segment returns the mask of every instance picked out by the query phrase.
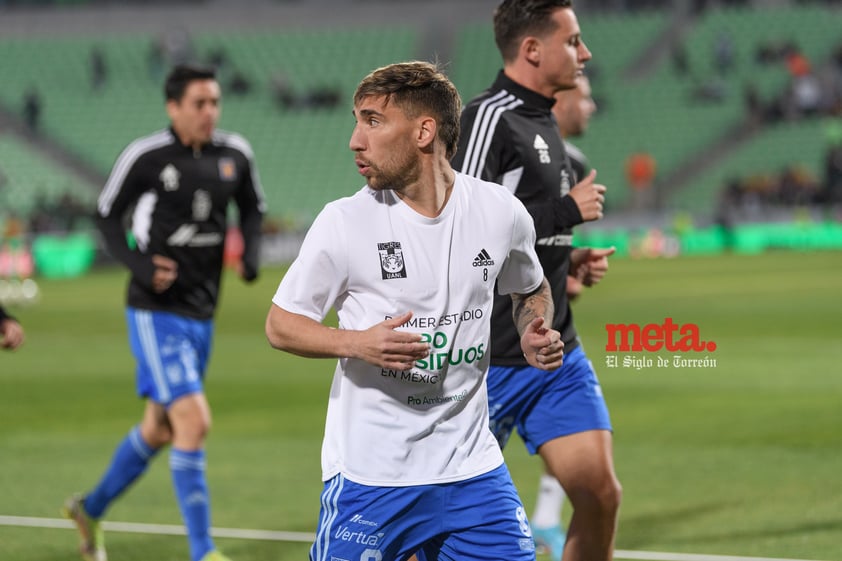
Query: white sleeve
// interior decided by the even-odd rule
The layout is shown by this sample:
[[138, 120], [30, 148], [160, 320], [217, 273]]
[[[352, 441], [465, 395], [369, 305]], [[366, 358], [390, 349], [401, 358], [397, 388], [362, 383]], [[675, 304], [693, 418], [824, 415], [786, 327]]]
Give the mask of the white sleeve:
[[346, 288], [348, 275], [347, 251], [347, 235], [343, 234], [343, 220], [340, 212], [328, 205], [316, 218], [304, 239], [299, 254], [280, 283], [272, 302], [287, 311], [305, 316], [321, 322]]
[[513, 221], [510, 251], [497, 279], [497, 290], [502, 295], [514, 293], [528, 293], [536, 289], [542, 282], [544, 274], [535, 250], [536, 235], [532, 218], [520, 200], [513, 196]]

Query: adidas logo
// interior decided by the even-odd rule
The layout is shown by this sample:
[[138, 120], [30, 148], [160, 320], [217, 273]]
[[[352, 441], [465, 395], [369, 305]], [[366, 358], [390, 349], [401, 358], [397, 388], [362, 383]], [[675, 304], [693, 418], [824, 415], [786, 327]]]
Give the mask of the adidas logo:
[[475, 258], [472, 263], [474, 267], [483, 267], [487, 266], [494, 265], [494, 262], [488, 252], [483, 248]]
[[540, 135], [536, 134], [535, 138], [533, 142], [533, 147], [536, 151], [538, 156], [539, 162], [543, 164], [547, 164], [551, 163], [551, 160], [549, 152], [549, 146], [547, 143]]

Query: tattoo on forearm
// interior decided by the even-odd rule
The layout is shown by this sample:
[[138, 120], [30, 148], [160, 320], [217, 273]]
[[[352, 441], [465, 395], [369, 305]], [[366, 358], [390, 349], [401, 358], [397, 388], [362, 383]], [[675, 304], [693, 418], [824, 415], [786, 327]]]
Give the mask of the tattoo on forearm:
[[513, 318], [519, 333], [522, 335], [530, 323], [537, 317], [544, 317], [546, 326], [551, 326], [554, 310], [551, 292], [548, 283], [545, 279], [540, 287], [533, 292], [527, 295], [513, 295]]

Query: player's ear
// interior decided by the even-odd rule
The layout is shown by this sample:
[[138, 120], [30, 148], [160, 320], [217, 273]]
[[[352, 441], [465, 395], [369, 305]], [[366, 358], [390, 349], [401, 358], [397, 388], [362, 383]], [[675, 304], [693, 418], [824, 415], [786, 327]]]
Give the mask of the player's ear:
[[179, 105], [177, 101], [172, 99], [168, 99], [166, 103], [166, 111], [168, 116], [171, 121], [174, 121], [176, 117]]
[[521, 41], [520, 48], [520, 56], [532, 64], [536, 65], [540, 62], [541, 48], [542, 44], [538, 38], [531, 36], [527, 36]]
[[420, 149], [426, 150], [431, 148], [437, 136], [437, 124], [434, 118], [427, 116], [419, 118], [417, 132], [417, 143]]

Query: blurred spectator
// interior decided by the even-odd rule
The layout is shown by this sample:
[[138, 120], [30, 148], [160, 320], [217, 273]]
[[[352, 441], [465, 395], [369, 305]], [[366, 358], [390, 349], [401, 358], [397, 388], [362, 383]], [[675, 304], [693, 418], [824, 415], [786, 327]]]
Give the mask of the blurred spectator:
[[686, 47], [682, 41], [673, 45], [671, 49], [671, 58], [672, 68], [675, 74], [681, 77], [686, 76], [690, 70], [688, 57]]
[[156, 83], [160, 83], [164, 74], [166, 65], [165, 57], [165, 49], [162, 38], [158, 38], [150, 43], [147, 53], [147, 70], [150, 80]]
[[271, 83], [272, 95], [279, 107], [285, 110], [293, 109], [297, 104], [296, 95], [286, 75], [280, 72], [272, 76]]
[[31, 131], [35, 132], [39, 129], [40, 123], [40, 119], [42, 108], [42, 103], [39, 91], [33, 86], [24, 94], [23, 105], [23, 115], [26, 125]]
[[789, 53], [799, 50], [794, 41], [768, 40], [758, 44], [755, 49], [754, 58], [756, 63], [762, 65], [773, 65], [785, 60]]
[[802, 165], [791, 165], [784, 168], [779, 176], [776, 202], [784, 206], [802, 206], [810, 204], [816, 201], [818, 190], [818, 183], [815, 177], [811, 174], [807, 168]]
[[842, 204], [842, 142], [829, 145], [825, 156], [824, 169], [824, 182], [820, 198], [825, 204], [834, 205]]
[[767, 114], [763, 103], [760, 97], [759, 91], [754, 83], [749, 83], [744, 86], [744, 100], [747, 116], [750, 123], [754, 125], [761, 124], [767, 121]]
[[716, 70], [721, 75], [727, 74], [733, 67], [735, 57], [733, 40], [730, 33], [726, 30], [721, 30], [716, 37], [713, 48], [713, 57]]
[[89, 207], [68, 192], [63, 195], [58, 201], [53, 202], [49, 201], [41, 194], [36, 197], [33, 207], [29, 213], [28, 228], [33, 234], [53, 232], [65, 233], [74, 231], [79, 228], [81, 222], [90, 217]]
[[809, 72], [795, 77], [791, 85], [792, 107], [797, 112], [797, 116], [812, 116], [818, 114], [821, 108], [823, 96], [822, 89], [818, 79], [813, 73]]
[[835, 46], [831, 59], [838, 71], [842, 72], [842, 41]]
[[229, 65], [230, 61], [226, 50], [222, 45], [218, 45], [209, 52], [207, 60], [208, 64], [216, 70], [218, 76], [222, 76], [225, 70]]
[[325, 85], [316, 87], [308, 92], [305, 99], [305, 105], [310, 108], [321, 109], [326, 108], [328, 109], [336, 107], [341, 101], [341, 94], [338, 88]]
[[638, 191], [649, 189], [654, 181], [657, 169], [655, 158], [650, 153], [641, 150], [632, 154], [627, 158], [625, 168], [626, 178], [629, 185], [634, 189]]
[[818, 179], [807, 167], [800, 163], [788, 164], [778, 173], [761, 172], [741, 177], [730, 177], [721, 191], [717, 207], [717, 222], [723, 225], [732, 224], [740, 217], [747, 219], [762, 219], [774, 208], [791, 208], [822, 203], [826, 197]]
[[628, 185], [632, 187], [632, 204], [635, 209], [641, 210], [654, 208], [657, 202], [653, 186], [657, 170], [656, 162], [653, 156], [647, 152], [642, 150], [631, 154], [626, 160], [625, 165], [625, 174]]
[[725, 187], [720, 191], [714, 214], [714, 222], [720, 226], [725, 234], [726, 238], [725, 244], [729, 249], [733, 244], [733, 231], [737, 222], [738, 212], [738, 207], [740, 200], [740, 189], [739, 180], [735, 178], [729, 178], [726, 183]]
[[174, 66], [194, 62], [196, 61], [195, 51], [192, 40], [187, 30], [183, 28], [177, 28], [166, 32], [162, 40], [163, 50], [166, 61], [169, 66]]
[[339, 87], [327, 85], [317, 86], [301, 94], [296, 93], [285, 74], [278, 72], [272, 77], [270, 85], [273, 98], [280, 108], [284, 110], [303, 109], [329, 109], [337, 107], [341, 103], [342, 95]]
[[252, 85], [246, 76], [239, 70], [234, 70], [229, 83], [228, 88], [231, 93], [235, 95], [246, 95], [251, 91]]
[[690, 102], [698, 104], [721, 103], [727, 98], [727, 84], [722, 78], [715, 76], [698, 83], [690, 90]]
[[784, 56], [784, 61], [788, 71], [793, 79], [810, 74], [812, 70], [811, 65], [807, 57], [797, 48], [793, 46], [788, 49]]
[[96, 92], [100, 91], [105, 86], [107, 79], [107, 66], [104, 53], [101, 47], [99, 45], [92, 47], [89, 60], [90, 64], [90, 69], [91, 87]]

